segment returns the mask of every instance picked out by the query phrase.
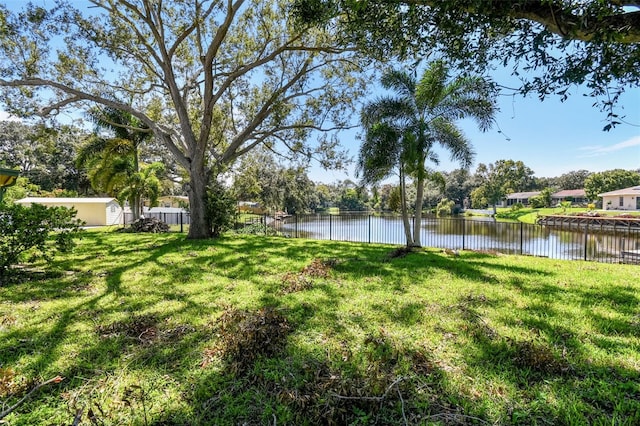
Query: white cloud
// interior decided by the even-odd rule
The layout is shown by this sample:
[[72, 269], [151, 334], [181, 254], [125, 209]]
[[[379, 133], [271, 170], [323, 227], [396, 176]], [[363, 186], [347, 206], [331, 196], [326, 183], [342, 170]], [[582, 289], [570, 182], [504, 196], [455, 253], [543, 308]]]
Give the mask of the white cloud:
[[586, 146], [578, 149], [581, 151], [585, 151], [584, 155], [580, 156], [581, 158], [588, 157], [592, 157], [601, 156], [610, 153], [633, 147], [640, 147], [640, 136], [632, 137], [632, 138], [622, 142], [609, 146], [598, 145], [596, 146]]

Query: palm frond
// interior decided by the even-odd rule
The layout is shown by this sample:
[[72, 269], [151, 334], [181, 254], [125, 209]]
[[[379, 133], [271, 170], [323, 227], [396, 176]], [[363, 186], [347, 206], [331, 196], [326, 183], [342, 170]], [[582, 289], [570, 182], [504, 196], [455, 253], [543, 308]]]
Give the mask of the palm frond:
[[432, 110], [438, 106], [446, 96], [447, 92], [446, 93], [448, 74], [448, 69], [442, 59], [431, 63], [429, 67], [424, 71], [415, 91], [416, 104], [420, 110]]
[[385, 89], [392, 90], [397, 93], [401, 97], [412, 99], [415, 97], [416, 83], [416, 79], [410, 74], [405, 71], [399, 70], [389, 70], [381, 75], [381, 84]]
[[88, 164], [90, 159], [98, 156], [106, 150], [107, 141], [103, 138], [94, 135], [88, 138], [83, 145], [79, 148], [76, 159], [76, 163], [77, 167], [82, 168]]
[[367, 129], [364, 140], [360, 148], [357, 164], [357, 173], [364, 183], [376, 183], [390, 176], [398, 163], [398, 157], [400, 154], [400, 140], [401, 134], [397, 129], [385, 123], [378, 123]]
[[366, 105], [361, 112], [361, 123], [364, 128], [371, 127], [379, 122], [385, 122], [389, 123], [410, 121], [416, 114], [415, 108], [410, 103], [403, 99], [388, 97], [381, 97]]
[[431, 124], [431, 128], [433, 136], [443, 148], [450, 152], [450, 157], [452, 161], [456, 161], [465, 169], [471, 166], [475, 157], [475, 153], [469, 141], [458, 127], [453, 122], [442, 119], [436, 119]]

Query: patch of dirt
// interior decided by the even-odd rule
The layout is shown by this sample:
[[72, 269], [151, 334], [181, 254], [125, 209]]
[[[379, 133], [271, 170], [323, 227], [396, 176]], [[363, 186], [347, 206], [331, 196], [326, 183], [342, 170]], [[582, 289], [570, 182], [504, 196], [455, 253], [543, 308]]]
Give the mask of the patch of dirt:
[[295, 292], [307, 290], [313, 288], [313, 282], [305, 274], [299, 273], [287, 272], [282, 278], [282, 282], [285, 286], [281, 291], [282, 294], [289, 294]]
[[536, 372], [548, 374], [564, 374], [571, 370], [571, 366], [566, 359], [557, 357], [551, 348], [547, 345], [532, 341], [515, 342], [509, 341], [510, 345], [513, 347], [514, 353], [513, 361], [515, 365], [521, 368], [529, 369]]
[[281, 291], [282, 294], [287, 294], [299, 291], [307, 290], [313, 288], [313, 278], [323, 278], [325, 279], [329, 277], [332, 269], [339, 263], [339, 259], [323, 259], [315, 258], [310, 264], [306, 266], [299, 273], [287, 272], [282, 278], [282, 282], [285, 286]]
[[108, 325], [100, 325], [96, 326], [95, 331], [103, 338], [109, 338], [122, 336], [137, 339], [142, 343], [148, 343], [154, 340], [158, 337], [158, 318], [154, 315], [134, 315], [122, 321], [117, 321]]
[[315, 278], [326, 278], [329, 276], [331, 269], [335, 267], [338, 263], [338, 259], [329, 259], [325, 260], [316, 258], [308, 265], [302, 269], [301, 273], [308, 276]]

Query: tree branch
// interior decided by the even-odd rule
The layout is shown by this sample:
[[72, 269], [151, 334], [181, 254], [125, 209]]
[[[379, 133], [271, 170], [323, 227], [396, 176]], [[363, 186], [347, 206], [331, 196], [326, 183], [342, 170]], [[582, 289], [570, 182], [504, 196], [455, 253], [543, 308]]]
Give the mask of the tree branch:
[[23, 397], [17, 402], [12, 406], [0, 413], [0, 420], [2, 419], [12, 412], [27, 400], [30, 396], [41, 388], [52, 383], [59, 383], [65, 379], [61, 376], [57, 376], [53, 378], [41, 383], [37, 385]]
[[[636, 1], [614, 0], [610, 1], [611, 13], [605, 16], [593, 14], [588, 10], [578, 13], [577, 6], [571, 9], [567, 7], [565, 0], [519, 0], [517, 1], [488, 2], [482, 1], [472, 2], [464, 6], [460, 5], [460, 11], [473, 15], [484, 15], [496, 18], [507, 17], [514, 19], [524, 19], [536, 22], [544, 26], [548, 30], [565, 38], [589, 42], [594, 40], [599, 33], [616, 34], [615, 41], [624, 44], [631, 44], [640, 42], [640, 11], [627, 12], [623, 10], [623, 6], [639, 6], [640, 2]], [[406, 0], [407, 4], [427, 6], [435, 9], [440, 6], [440, 2], [436, 0]], [[598, 9], [599, 13], [604, 9]]]
[[240, 134], [235, 137], [221, 158], [222, 162], [226, 161], [235, 154], [235, 152], [252, 132], [260, 125], [269, 114], [273, 105], [280, 96], [280, 95], [284, 93], [306, 74], [311, 59], [307, 59], [302, 67], [290, 81], [280, 88], [274, 91], [252, 120]]

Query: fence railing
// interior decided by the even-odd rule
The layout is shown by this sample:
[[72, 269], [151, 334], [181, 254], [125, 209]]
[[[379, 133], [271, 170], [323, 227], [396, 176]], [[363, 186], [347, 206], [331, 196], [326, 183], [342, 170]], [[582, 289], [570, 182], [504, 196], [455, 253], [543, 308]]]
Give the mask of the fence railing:
[[[421, 234], [422, 246], [458, 250], [469, 250], [527, 255], [572, 260], [585, 260], [615, 263], [622, 262], [640, 264], [640, 228], [614, 226], [591, 228], [587, 226], [543, 226], [518, 222], [499, 222], [489, 218], [485, 220], [472, 218], [443, 218], [427, 217], [422, 219]], [[401, 218], [396, 215], [373, 214], [343, 214], [339, 215], [316, 214], [306, 215], [282, 215], [278, 216], [245, 214], [237, 216], [236, 227], [242, 227], [260, 224], [265, 232], [272, 229], [288, 237], [340, 241], [405, 245], [406, 239]], [[188, 213], [158, 213], [144, 215], [157, 217], [184, 232], [189, 222]]]

